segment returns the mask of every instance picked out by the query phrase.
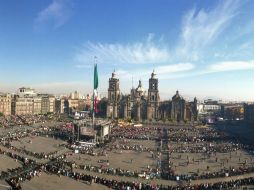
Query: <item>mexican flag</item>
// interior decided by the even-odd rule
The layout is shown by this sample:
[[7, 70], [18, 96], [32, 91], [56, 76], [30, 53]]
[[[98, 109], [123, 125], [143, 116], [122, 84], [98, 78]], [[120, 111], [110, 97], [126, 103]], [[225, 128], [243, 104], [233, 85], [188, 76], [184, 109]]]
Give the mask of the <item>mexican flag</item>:
[[98, 77], [97, 64], [95, 64], [94, 69], [94, 89], [96, 89], [97, 91], [98, 85]]
[[95, 64], [94, 69], [94, 88], [93, 97], [94, 95], [93, 100], [93, 110], [96, 114], [98, 111], [97, 107], [98, 101], [98, 94], [97, 90], [99, 81], [98, 78], [97, 64]]

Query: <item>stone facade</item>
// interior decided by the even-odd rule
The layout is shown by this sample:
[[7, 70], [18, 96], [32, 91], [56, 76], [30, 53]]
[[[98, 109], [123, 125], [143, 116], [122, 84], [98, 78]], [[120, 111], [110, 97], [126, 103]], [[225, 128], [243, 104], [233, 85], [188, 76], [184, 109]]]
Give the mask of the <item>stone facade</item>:
[[12, 114], [15, 115], [20, 115], [35, 114], [33, 113], [34, 107], [34, 102], [32, 97], [20, 97], [17, 95], [16, 94], [12, 100]]
[[187, 120], [192, 121], [196, 121], [198, 112], [197, 111], [197, 102], [196, 97], [193, 102], [186, 102], [180, 95], [177, 90], [176, 95], [173, 96], [172, 101], [168, 101], [160, 102], [160, 98], [158, 86], [158, 79], [153, 71], [149, 80], [149, 86], [147, 95], [143, 88], [141, 80], [140, 80], [137, 88], [132, 88], [129, 95], [120, 95], [120, 88], [119, 79], [117, 79], [114, 71], [112, 74], [112, 76], [109, 80], [108, 96], [107, 111], [107, 117], [114, 119], [119, 118], [130, 119], [134, 119], [139, 121], [150, 120], [148, 121], [163, 119], [170, 119], [174, 121], [183, 121]]
[[197, 99], [196, 98], [191, 102], [186, 101], [179, 93], [179, 91], [177, 91], [175, 95], [171, 98], [173, 99], [171, 100], [160, 102], [159, 111], [159, 115], [160, 119], [166, 120], [177, 121], [175, 122], [186, 121], [197, 121], [198, 117], [197, 103]]
[[182, 121], [186, 119], [186, 111], [185, 106], [186, 108], [186, 101], [182, 98], [184, 97], [180, 96], [179, 91], [176, 91], [176, 94], [172, 97], [171, 108], [171, 119], [175, 121]]
[[11, 115], [11, 96], [10, 94], [6, 94], [0, 93], [0, 112], [5, 115]]
[[149, 84], [148, 95], [147, 97], [143, 88], [141, 80], [140, 80], [137, 88], [132, 88], [130, 94], [121, 96], [120, 92], [120, 88], [119, 79], [117, 79], [115, 73], [113, 71], [112, 76], [109, 80], [108, 96], [107, 113], [107, 118], [123, 118], [127, 119], [129, 118], [134, 119], [138, 121], [149, 119], [158, 119], [158, 115], [159, 101], [160, 100], [158, 88], [158, 80], [155, 76], [155, 73], [153, 72], [149, 80]]
[[112, 74], [112, 76], [109, 80], [108, 96], [107, 113], [107, 117], [110, 118], [118, 118], [119, 116], [119, 112], [120, 98], [120, 88], [119, 79], [116, 78], [116, 75], [114, 71]]
[[158, 113], [158, 111], [160, 99], [158, 87], [158, 78], [155, 77], [155, 73], [154, 72], [151, 74], [151, 78], [149, 80], [148, 99], [147, 97], [147, 119], [150, 120], [157, 119], [159, 118]]
[[147, 108], [145, 92], [142, 86], [142, 82], [140, 80], [137, 88], [132, 88], [130, 94], [128, 95], [122, 96], [120, 107], [120, 112], [119, 114], [121, 118], [126, 118], [124, 119], [132, 118], [139, 121], [142, 120], [144, 120], [146, 117], [146, 106]]
[[55, 97], [53, 95], [45, 94], [40, 94], [39, 97], [41, 97], [41, 113], [43, 114], [50, 113], [54, 113], [55, 111]]
[[40, 114], [41, 112], [42, 99], [39, 97], [33, 97], [33, 114]]
[[17, 94], [15, 94], [12, 98], [11, 109], [11, 113], [14, 115], [18, 115], [37, 114], [41, 114], [42, 112], [42, 107], [43, 101], [42, 96], [38, 95], [34, 89], [25, 87], [21, 87], [23, 88], [19, 88]]
[[180, 95], [178, 90], [177, 90], [175, 95], [172, 97], [171, 108], [171, 120], [179, 122], [180, 121], [197, 121], [198, 112], [197, 109], [197, 100], [198, 99], [194, 98], [193, 102], [188, 102]]

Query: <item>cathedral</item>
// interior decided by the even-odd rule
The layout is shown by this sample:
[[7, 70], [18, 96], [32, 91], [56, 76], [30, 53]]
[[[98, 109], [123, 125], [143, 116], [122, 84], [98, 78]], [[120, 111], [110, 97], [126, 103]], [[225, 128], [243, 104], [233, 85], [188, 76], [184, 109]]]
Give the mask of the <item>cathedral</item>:
[[172, 97], [172, 101], [167, 101], [161, 102], [160, 99], [158, 85], [158, 80], [154, 71], [153, 71], [149, 80], [149, 86], [147, 95], [144, 89], [140, 79], [137, 88], [132, 88], [129, 95], [122, 95], [120, 92], [120, 84], [115, 72], [112, 73], [112, 76], [109, 80], [108, 94], [107, 111], [107, 117], [115, 119], [117, 118], [132, 119], [139, 121], [149, 120], [150, 121], [154, 120], [167, 119], [174, 121], [197, 121], [197, 102], [196, 97], [193, 102], [186, 102], [177, 90], [176, 94]]

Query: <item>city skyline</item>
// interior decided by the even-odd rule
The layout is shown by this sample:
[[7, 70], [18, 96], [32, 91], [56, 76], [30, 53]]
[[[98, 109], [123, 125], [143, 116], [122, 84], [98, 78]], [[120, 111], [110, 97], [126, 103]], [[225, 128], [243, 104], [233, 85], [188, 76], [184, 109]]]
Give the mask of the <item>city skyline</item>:
[[113, 0], [106, 2], [98, 1], [86, 2], [80, 1], [58, 0], [32, 1], [28, 0], [22, 2], [18, 1], [12, 2], [0, 1], [0, 64], [2, 68], [0, 74], [0, 91], [7, 92], [15, 92], [20, 86], [28, 86], [34, 88], [38, 91], [59, 94], [67, 94], [73, 91], [77, 90], [83, 94], [91, 93], [93, 85], [93, 72], [94, 56], [98, 57], [99, 85], [98, 91], [107, 96], [108, 81], [114, 68], [120, 80], [120, 88], [123, 93], [129, 93], [132, 86], [132, 77], [134, 81], [133, 86], [137, 87], [139, 78], [147, 91], [149, 77], [154, 69], [159, 81], [159, 89], [162, 100], [170, 99], [178, 89], [185, 98], [197, 97], [202, 100], [211, 97], [218, 99], [244, 101], [254, 101], [254, 92], [250, 87], [254, 81], [254, 56], [252, 52], [254, 45], [253, 33], [254, 29], [253, 14], [254, 2], [250, 1], [159, 1], [130, 1], [126, 2]]

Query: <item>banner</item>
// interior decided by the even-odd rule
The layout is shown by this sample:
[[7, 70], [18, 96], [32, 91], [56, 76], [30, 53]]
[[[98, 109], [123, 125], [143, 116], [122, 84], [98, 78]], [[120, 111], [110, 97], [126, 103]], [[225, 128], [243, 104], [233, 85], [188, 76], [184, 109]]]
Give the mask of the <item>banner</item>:
[[97, 133], [94, 131], [95, 130], [89, 127], [80, 127], [80, 134], [82, 135], [89, 136], [93, 136]]

